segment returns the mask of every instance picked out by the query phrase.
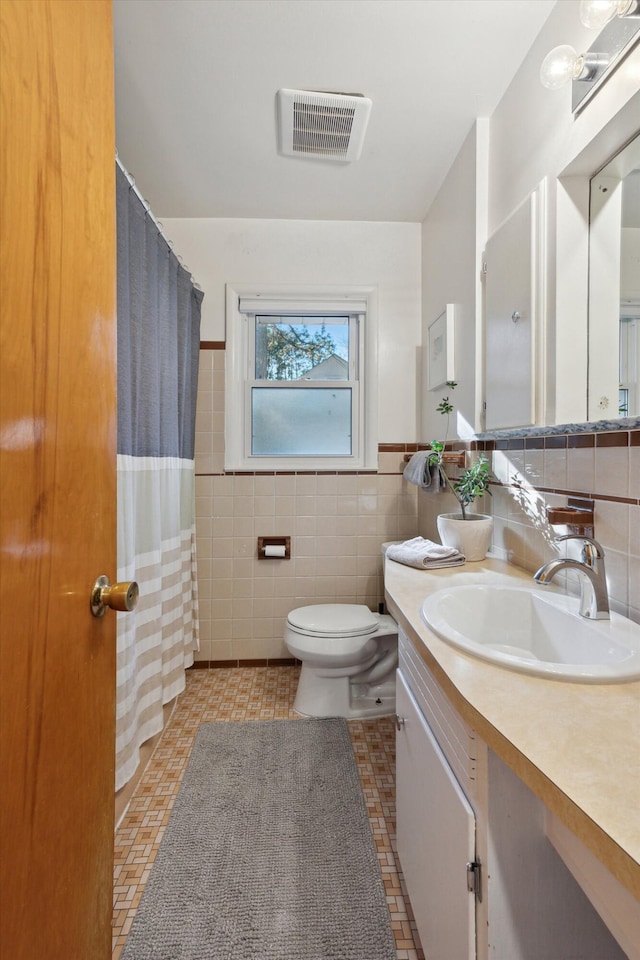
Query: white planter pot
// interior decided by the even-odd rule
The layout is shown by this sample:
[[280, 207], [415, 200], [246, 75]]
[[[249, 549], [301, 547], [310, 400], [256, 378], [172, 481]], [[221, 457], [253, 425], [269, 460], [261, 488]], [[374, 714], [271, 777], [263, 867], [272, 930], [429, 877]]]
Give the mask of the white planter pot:
[[466, 557], [467, 561], [478, 561], [484, 559], [489, 548], [491, 540], [493, 525], [493, 517], [488, 515], [467, 513], [467, 517], [464, 521], [460, 513], [440, 514], [437, 518], [438, 532], [443, 545], [455, 548]]

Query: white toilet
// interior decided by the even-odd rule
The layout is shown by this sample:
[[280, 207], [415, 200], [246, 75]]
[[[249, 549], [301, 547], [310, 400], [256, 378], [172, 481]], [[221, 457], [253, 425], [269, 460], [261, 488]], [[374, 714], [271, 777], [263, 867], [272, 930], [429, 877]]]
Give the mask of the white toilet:
[[294, 704], [295, 711], [305, 716], [316, 717], [343, 717], [349, 719], [380, 717], [395, 714], [395, 671], [398, 663], [397, 642], [398, 626], [390, 616], [372, 613], [367, 606], [354, 604], [320, 604], [297, 608], [289, 613], [285, 630], [285, 643], [291, 654], [303, 662]]

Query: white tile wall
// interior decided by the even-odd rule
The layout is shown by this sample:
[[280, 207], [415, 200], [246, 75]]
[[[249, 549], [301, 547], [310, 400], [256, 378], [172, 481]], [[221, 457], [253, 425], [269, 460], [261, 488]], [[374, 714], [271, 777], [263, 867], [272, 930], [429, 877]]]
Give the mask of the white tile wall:
[[[437, 539], [436, 514], [457, 509], [451, 494], [428, 495], [402, 480], [403, 453], [380, 452], [378, 474], [326, 474], [224, 475], [224, 350], [201, 350], [196, 431], [196, 498], [201, 641], [200, 660], [262, 659], [288, 657], [283, 638], [285, 616], [298, 605], [323, 602], [362, 602], [375, 610], [383, 597], [381, 542], [421, 535]], [[640, 447], [635, 430], [630, 447], [522, 448], [491, 453], [492, 474], [501, 482], [473, 508], [495, 516], [493, 547], [496, 554], [531, 572], [562, 549], [553, 540], [564, 529], [551, 527], [546, 520], [547, 506], [567, 504], [568, 494], [595, 495], [595, 536], [604, 546], [612, 608], [640, 622]], [[257, 560], [257, 536], [288, 535], [292, 538], [292, 560]]]
[[[290, 656], [283, 643], [284, 622], [289, 611], [300, 605], [327, 602], [363, 603], [376, 611], [383, 598], [381, 543], [387, 540], [402, 539], [417, 535], [417, 489], [402, 479], [403, 453], [380, 453], [378, 474], [318, 474], [224, 475], [224, 350], [201, 350], [196, 437], [196, 510], [201, 647], [197, 660], [271, 659]], [[258, 560], [257, 537], [268, 535], [291, 536], [291, 560]]]
[[[596, 444], [590, 447], [542, 448], [494, 451], [491, 456], [493, 476], [503, 485], [493, 484], [493, 497], [475, 506], [476, 512], [492, 512], [494, 516], [493, 550], [495, 554], [531, 572], [563, 550], [566, 546], [553, 543], [555, 537], [565, 532], [565, 528], [551, 526], [547, 520], [546, 507], [567, 505], [569, 495], [580, 494], [595, 501], [595, 537], [604, 546], [607, 578], [612, 608], [640, 623], [640, 448], [637, 429], [631, 434], [632, 446], [610, 447]], [[437, 539], [436, 514], [456, 508], [451, 497], [428, 497], [420, 493], [418, 499], [419, 533]], [[567, 589], [577, 590], [576, 584], [567, 577]]]
[[629, 447], [600, 447], [596, 444], [595, 453], [595, 489], [599, 494], [617, 497], [627, 497], [631, 494], [629, 488], [630, 478]]

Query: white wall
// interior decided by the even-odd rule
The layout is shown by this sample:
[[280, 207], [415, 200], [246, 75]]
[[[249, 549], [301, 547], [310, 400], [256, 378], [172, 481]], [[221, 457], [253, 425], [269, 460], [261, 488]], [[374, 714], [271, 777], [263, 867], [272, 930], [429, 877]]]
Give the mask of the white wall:
[[421, 228], [418, 224], [287, 220], [165, 219], [164, 229], [204, 290], [202, 340], [224, 340], [224, 286], [226, 282], [377, 284], [379, 292], [380, 323], [380, 442], [436, 438], [442, 433], [443, 419], [433, 411], [440, 396], [423, 391], [421, 349], [425, 325], [441, 312], [446, 302], [457, 304], [455, 363], [458, 386], [455, 395], [461, 437], [482, 428], [483, 370], [482, 295], [480, 285], [481, 249], [488, 238], [544, 177], [548, 178], [547, 369], [546, 423], [580, 422], [586, 419], [587, 333], [587, 178], [640, 124], [640, 46], [630, 54], [576, 119], [570, 111], [571, 90], [548, 91], [539, 82], [539, 66], [546, 53], [558, 43], [572, 43], [579, 51], [587, 48], [596, 35], [580, 25], [578, 0], [560, 0], [491, 119], [478, 121], [466, 140]]
[[640, 300], [640, 227], [627, 227], [622, 229], [621, 244], [621, 298], [625, 300]]
[[[464, 336], [456, 343], [456, 378], [460, 380], [457, 396], [466, 421], [481, 425], [481, 389], [476, 389], [475, 409], [470, 410], [471, 378], [481, 387], [482, 357], [482, 330], [477, 291], [472, 282], [479, 272], [470, 241], [474, 223], [480, 230], [486, 213], [486, 241], [544, 178], [548, 178], [547, 239], [548, 264], [546, 365], [548, 374], [546, 423], [566, 423], [586, 421], [588, 246], [588, 178], [640, 128], [640, 46], [628, 56], [576, 118], [571, 112], [571, 88], [549, 91], [539, 81], [539, 66], [549, 50], [561, 43], [571, 44], [579, 51], [587, 50], [597, 35], [580, 24], [578, 0], [562, 0], [558, 2], [489, 122], [488, 179], [480, 183], [473, 161], [473, 134], [465, 143], [423, 224], [423, 303], [426, 321], [436, 307], [431, 295], [447, 303], [459, 297]], [[423, 439], [433, 433], [433, 418], [423, 405]], [[466, 324], [475, 311], [477, 339], [469, 335]], [[476, 158], [482, 157], [482, 149], [476, 145]]]
[[[479, 263], [470, 240], [475, 224], [476, 238], [485, 222], [485, 242], [545, 177], [546, 181], [547, 280], [547, 423], [580, 423], [586, 420], [588, 260], [588, 179], [640, 129], [640, 46], [636, 47], [575, 119], [571, 112], [571, 90], [548, 91], [539, 82], [539, 66], [549, 49], [568, 42], [581, 51], [589, 47], [596, 35], [580, 26], [578, 0], [561, 0], [554, 8], [541, 33], [489, 122], [489, 156], [487, 176], [483, 179], [481, 137], [467, 139], [423, 224], [423, 298], [426, 323], [437, 302], [461, 298], [460, 311], [466, 335], [457, 337], [456, 354], [459, 406], [470, 420], [471, 378], [482, 371], [482, 326], [477, 281]], [[638, 621], [639, 569], [639, 507], [629, 499], [637, 496], [639, 480], [637, 447], [595, 445], [590, 446], [538, 447], [522, 445], [508, 451], [496, 450], [491, 453], [491, 470], [497, 479], [490, 502], [479, 503], [479, 512], [491, 510], [495, 517], [493, 548], [506, 559], [532, 571], [555, 554], [554, 538], [558, 532], [547, 522], [546, 507], [566, 505], [568, 495], [590, 497], [597, 493], [595, 531], [607, 554], [608, 585], [613, 609]], [[454, 506], [418, 492], [419, 529], [423, 536], [436, 538], [435, 515]], [[434, 418], [427, 409], [423, 416], [422, 439], [432, 439]], [[466, 324], [476, 311], [476, 338], [467, 334]], [[481, 392], [476, 388], [475, 416], [479, 419]], [[512, 483], [513, 476], [522, 478], [522, 486]]]
[[548, 229], [547, 406], [546, 423], [568, 423], [586, 421], [588, 246], [588, 181], [590, 176], [640, 128], [640, 46], [634, 49], [575, 118], [571, 111], [571, 85], [554, 92], [544, 88], [539, 80], [539, 68], [544, 57], [556, 44], [569, 44], [582, 53], [596, 40], [597, 32], [581, 26], [578, 0], [563, 0], [557, 4], [490, 121], [489, 230], [490, 236], [543, 178], [548, 177]]
[[[546, 54], [557, 44], [570, 44], [579, 52], [586, 50], [597, 38], [597, 31], [584, 28], [579, 19], [579, 0], [561, 0], [555, 7], [491, 119], [489, 235], [498, 227], [545, 176], [559, 177], [608, 125], [612, 119], [640, 90], [640, 46], [636, 48], [613, 73], [590, 101], [575, 118], [571, 112], [571, 85], [556, 91], [545, 89], [539, 81], [539, 67]], [[613, 130], [613, 137], [600, 158], [601, 163], [626, 141], [626, 134], [620, 141]], [[629, 117], [630, 132], [640, 127], [640, 111]], [[595, 156], [593, 166], [585, 172], [594, 173], [599, 164]]]
[[201, 340], [225, 341], [225, 283], [271, 283], [376, 285], [378, 289], [379, 335], [379, 442], [415, 441], [417, 428], [416, 380], [419, 360], [421, 267], [420, 262], [421, 224], [400, 223], [227, 219], [163, 219], [164, 231], [205, 292]]

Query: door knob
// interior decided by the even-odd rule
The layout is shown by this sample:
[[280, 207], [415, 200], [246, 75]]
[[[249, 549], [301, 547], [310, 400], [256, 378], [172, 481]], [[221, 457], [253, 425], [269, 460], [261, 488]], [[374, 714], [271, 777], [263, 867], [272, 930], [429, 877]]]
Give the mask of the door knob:
[[107, 608], [125, 612], [132, 611], [137, 604], [139, 593], [139, 587], [135, 581], [111, 584], [106, 575], [101, 575], [96, 580], [92, 588], [90, 601], [92, 614], [97, 617], [103, 616]]

